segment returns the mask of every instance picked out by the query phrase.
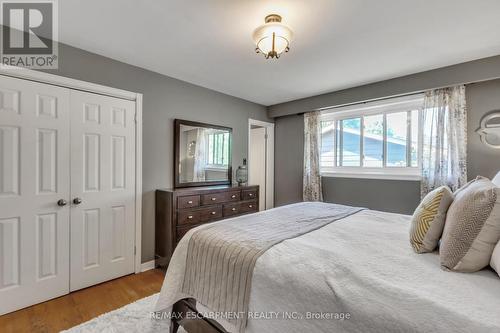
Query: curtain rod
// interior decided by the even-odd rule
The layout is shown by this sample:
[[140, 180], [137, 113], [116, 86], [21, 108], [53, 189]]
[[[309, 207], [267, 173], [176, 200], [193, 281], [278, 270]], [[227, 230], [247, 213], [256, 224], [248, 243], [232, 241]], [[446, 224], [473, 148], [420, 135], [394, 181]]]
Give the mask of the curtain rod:
[[296, 114], [301, 117], [304, 113], [317, 111], [321, 111], [332, 110], [344, 107], [366, 104], [371, 102], [382, 101], [396, 98], [400, 97], [413, 96], [423, 94], [428, 91], [433, 90], [448, 88], [450, 87], [464, 85], [464, 86], [468, 85], [472, 85], [476, 83], [484, 82], [489, 81], [495, 79], [486, 79], [482, 80], [478, 80], [449, 86], [444, 86], [431, 89], [426, 89], [409, 93], [398, 94], [394, 95], [377, 98], [368, 99], [363, 101], [359, 101], [348, 103], [341, 104], [333, 106], [322, 107], [299, 113]]
[[310, 111], [302, 112], [297, 114], [299, 117], [308, 112], [333, 110], [341, 108], [346, 107], [358, 105], [363, 105], [374, 102], [388, 100], [396, 98], [414, 96], [421, 95], [426, 92], [424, 91], [421, 92], [416, 92], [408, 94], [393, 95], [393, 96], [377, 98], [367, 100], [358, 102], [356, 102], [341, 104], [334, 106], [325, 107], [314, 109]]

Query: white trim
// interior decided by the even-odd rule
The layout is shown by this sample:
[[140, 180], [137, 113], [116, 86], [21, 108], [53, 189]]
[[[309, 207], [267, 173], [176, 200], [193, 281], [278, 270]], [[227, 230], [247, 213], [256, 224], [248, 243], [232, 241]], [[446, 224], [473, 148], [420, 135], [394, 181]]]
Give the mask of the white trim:
[[394, 174], [382, 172], [378, 173], [364, 172], [322, 172], [320, 177], [344, 178], [374, 179], [398, 180], [421, 181], [422, 176], [414, 174]]
[[88, 82], [28, 69], [3, 65], [0, 68], [0, 75], [21, 79], [73, 89], [127, 100], [135, 101], [136, 105], [136, 175], [135, 204], [136, 208], [135, 215], [135, 273], [139, 273], [141, 269], [142, 210], [142, 109], [143, 95], [141, 94]]
[[323, 168], [321, 175], [323, 177], [351, 178], [374, 179], [383, 179], [406, 180], [421, 180], [421, 170], [417, 167], [388, 167], [378, 168], [370, 167], [372, 168], [354, 167], [338, 167], [334, 168]]
[[267, 162], [266, 175], [266, 201], [264, 206], [269, 209], [274, 207], [274, 135], [275, 137], [274, 131], [275, 125], [274, 123], [257, 120], [249, 118], [248, 123], [248, 145], [247, 149], [248, 155], [248, 172], [249, 178], [248, 180], [250, 184], [250, 173], [251, 147], [251, 129], [252, 125], [266, 128], [266, 132], [267, 138], [266, 143], [266, 158]]
[[141, 271], [142, 251], [142, 199], [143, 195], [142, 184], [142, 138], [143, 126], [142, 117], [143, 95], [138, 93], [136, 96], [136, 147], [136, 178], [135, 201], [136, 210], [135, 213], [135, 273], [139, 273]]
[[347, 119], [354, 116], [367, 115], [397, 112], [401, 112], [404, 109], [422, 109], [424, 94], [419, 94], [417, 95], [413, 95], [392, 99], [388, 99], [372, 102], [356, 104], [346, 106], [327, 109], [321, 111], [321, 117], [323, 121]]
[[155, 267], [155, 260], [153, 260], [146, 262], [142, 263], [140, 268], [140, 272], [143, 272], [154, 269]]
[[250, 127], [252, 125], [264, 127], [273, 127], [273, 129], [275, 125], [274, 123], [257, 120], [250, 118], [249, 119], [249, 123]]
[[322, 114], [336, 113], [343, 112], [348, 112], [352, 110], [365, 110], [369, 112], [372, 109], [376, 109], [380, 107], [391, 106], [398, 107], [402, 105], [413, 104], [411, 103], [422, 101], [426, 93], [422, 92], [408, 95], [397, 96], [378, 99], [345, 104], [317, 109], [317, 111], [321, 111]]
[[62, 87], [114, 97], [134, 101], [137, 99], [138, 94], [133, 92], [128, 91], [92, 83], [43, 72], [22, 68], [3, 65], [0, 68], [0, 75], [1, 75], [43, 83]]

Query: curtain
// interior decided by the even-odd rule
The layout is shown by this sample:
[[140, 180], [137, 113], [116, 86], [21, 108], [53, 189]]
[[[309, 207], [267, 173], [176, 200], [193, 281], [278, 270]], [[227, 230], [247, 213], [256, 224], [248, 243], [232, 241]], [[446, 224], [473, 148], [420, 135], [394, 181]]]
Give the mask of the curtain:
[[425, 94], [423, 111], [421, 115], [421, 122], [423, 130], [423, 139], [420, 147], [422, 154], [421, 164], [422, 172], [421, 193], [422, 197], [437, 187], [447, 185], [454, 191], [466, 183], [467, 179], [466, 149], [467, 145], [467, 117], [464, 85], [431, 91]]
[[314, 112], [309, 112], [304, 114], [304, 160], [303, 183], [303, 201], [322, 201], [322, 191], [320, 171], [320, 137], [321, 129], [320, 114], [319, 110]]
[[203, 128], [197, 128], [197, 136], [195, 150], [194, 161], [193, 182], [201, 182], [205, 181], [205, 170], [207, 162], [206, 159], [206, 130]]

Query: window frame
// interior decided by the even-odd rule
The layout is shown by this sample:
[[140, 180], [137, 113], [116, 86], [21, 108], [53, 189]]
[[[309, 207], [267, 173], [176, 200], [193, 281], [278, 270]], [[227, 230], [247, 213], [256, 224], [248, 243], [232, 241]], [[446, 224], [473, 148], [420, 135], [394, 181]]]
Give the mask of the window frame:
[[[337, 108], [322, 110], [320, 120], [321, 122], [328, 121], [333, 121], [334, 130], [333, 139], [334, 146], [333, 151], [333, 166], [322, 166], [320, 163], [320, 172], [322, 177], [358, 178], [373, 179], [414, 180], [421, 180], [421, 163], [422, 153], [421, 149], [418, 150], [417, 161], [417, 166], [412, 166], [411, 154], [412, 144], [412, 128], [411, 123], [412, 111], [418, 110], [417, 144], [420, 148], [423, 138], [421, 124], [424, 94], [415, 94], [415, 95], [386, 99], [385, 100], [352, 105]], [[406, 151], [406, 158], [407, 166], [387, 166], [387, 114], [407, 112]], [[338, 135], [340, 121], [355, 118], [360, 118], [360, 166], [348, 166], [336, 165], [338, 161], [339, 141], [342, 141], [342, 130]], [[365, 158], [364, 145], [364, 136], [365, 132], [364, 123], [365, 116], [383, 115], [383, 156], [382, 167], [367, 167], [363, 166]]]
[[[207, 162], [205, 168], [205, 170], [213, 171], [224, 170], [228, 169], [229, 165], [230, 158], [231, 140], [231, 135], [228, 135], [227, 141], [228, 143], [227, 149], [228, 159], [229, 160], [225, 161], [224, 156], [224, 148], [225, 140], [224, 135], [229, 132], [222, 130], [214, 130], [206, 133], [206, 156], [205, 158]], [[222, 135], [222, 142], [220, 143], [222, 146], [222, 161], [228, 164], [210, 164], [209, 161], [210, 159], [209, 154], [210, 140], [209, 138], [212, 134], [214, 142], [213, 152], [215, 155], [215, 137]], [[213, 160], [215, 156], [212, 156]]]

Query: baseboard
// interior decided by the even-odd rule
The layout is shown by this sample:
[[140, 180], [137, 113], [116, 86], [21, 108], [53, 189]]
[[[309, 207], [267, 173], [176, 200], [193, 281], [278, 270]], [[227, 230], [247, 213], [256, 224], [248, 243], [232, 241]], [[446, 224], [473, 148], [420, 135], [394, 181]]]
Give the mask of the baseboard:
[[141, 272], [144, 272], [155, 268], [155, 260], [150, 260], [152, 261], [145, 262], [141, 264]]

